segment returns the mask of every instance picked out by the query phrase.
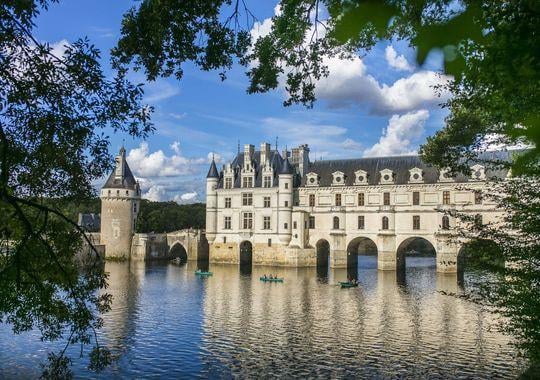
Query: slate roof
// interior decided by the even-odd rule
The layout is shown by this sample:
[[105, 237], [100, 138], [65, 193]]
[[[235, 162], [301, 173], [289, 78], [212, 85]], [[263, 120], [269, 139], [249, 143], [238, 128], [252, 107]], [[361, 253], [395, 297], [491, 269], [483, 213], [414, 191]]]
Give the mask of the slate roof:
[[[339, 171], [343, 172], [345, 176], [344, 186], [353, 185], [355, 181], [355, 172], [359, 170], [363, 170], [367, 172], [368, 179], [368, 185], [376, 185], [380, 184], [380, 171], [384, 169], [389, 169], [393, 171], [394, 175], [394, 180], [393, 184], [408, 184], [410, 176], [409, 170], [416, 167], [422, 169], [423, 173], [423, 183], [438, 183], [439, 173], [438, 169], [423, 162], [419, 156], [413, 155], [401, 156], [377, 157], [353, 159], [331, 160], [324, 160], [311, 162], [305, 174], [313, 172], [319, 176], [319, 186], [331, 186], [333, 179], [332, 173]], [[497, 177], [502, 178], [506, 177], [508, 171], [505, 169], [489, 169], [488, 165], [481, 162], [487, 160], [495, 160], [510, 161], [512, 152], [504, 151], [499, 151], [495, 152], [487, 152], [480, 155], [478, 162], [486, 167], [485, 173], [487, 178]], [[468, 182], [468, 177], [459, 173], [455, 178], [455, 182]], [[306, 175], [304, 175], [301, 181], [301, 187], [306, 185]]]
[[286, 157], [283, 161], [279, 171], [279, 174], [294, 174], [294, 169], [287, 158]]
[[111, 188], [130, 189], [135, 190], [137, 183], [128, 165], [126, 159], [123, 160], [124, 166], [124, 177], [121, 179], [116, 179], [115, 176], [116, 166], [105, 183], [103, 188]]
[[78, 225], [84, 229], [85, 231], [92, 232], [99, 232], [100, 230], [100, 214], [96, 214], [92, 213], [87, 214], [79, 213], [78, 218]]
[[[279, 176], [282, 166], [285, 161], [278, 150], [270, 150], [269, 154], [270, 158], [270, 163], [273, 169], [274, 178], [273, 183], [273, 188], [279, 185]], [[244, 153], [240, 152], [234, 159], [231, 164], [235, 173], [234, 188], [241, 188], [241, 171], [244, 166]], [[260, 161], [261, 151], [255, 151], [251, 160], [251, 164], [255, 171], [255, 180], [254, 187], [262, 187], [262, 166]], [[219, 177], [218, 188], [223, 188], [223, 169], [219, 173]], [[300, 178], [296, 176], [296, 184], [300, 184]], [[289, 163], [290, 168], [294, 171], [294, 167]]]
[[216, 166], [214, 159], [212, 159], [211, 165], [207, 175], [207, 178], [219, 178], [219, 173]]

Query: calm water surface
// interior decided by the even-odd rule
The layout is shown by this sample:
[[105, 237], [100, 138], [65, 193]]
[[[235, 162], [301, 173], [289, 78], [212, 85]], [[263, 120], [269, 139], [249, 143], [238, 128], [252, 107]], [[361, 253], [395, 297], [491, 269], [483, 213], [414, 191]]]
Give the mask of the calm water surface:
[[[335, 282], [347, 279], [347, 270], [330, 270], [325, 277], [314, 268], [299, 269], [254, 267], [249, 274], [235, 266], [210, 265], [213, 277], [202, 279], [194, 276], [195, 262], [182, 266], [135, 263], [106, 263], [111, 283], [109, 291], [114, 297], [113, 310], [105, 316], [105, 324], [100, 338], [120, 356], [119, 361], [99, 376], [87, 371], [85, 359], [74, 359], [73, 370], [77, 378], [182, 378], [191, 377], [232, 378], [306, 377], [421, 378], [515, 378], [523, 368], [516, 360], [508, 339], [494, 329], [498, 318], [474, 304], [439, 292], [460, 292], [456, 276], [436, 274], [434, 258], [408, 258], [406, 272], [398, 276], [393, 272], [376, 271], [376, 257], [360, 257], [358, 277], [361, 284], [358, 288], [342, 289]], [[8, 326], [0, 325], [0, 378], [34, 378], [40, 375], [39, 363], [45, 359], [48, 346], [41, 343], [34, 332], [12, 337]], [[265, 273], [276, 273], [285, 279], [284, 284], [260, 282], [258, 277]]]

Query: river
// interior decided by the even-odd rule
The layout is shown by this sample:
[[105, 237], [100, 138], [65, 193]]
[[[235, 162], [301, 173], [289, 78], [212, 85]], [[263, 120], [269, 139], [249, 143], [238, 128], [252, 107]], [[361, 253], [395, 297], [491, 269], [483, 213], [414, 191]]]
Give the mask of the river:
[[[514, 378], [523, 370], [507, 337], [498, 332], [496, 327], [499, 317], [468, 301], [443, 294], [461, 292], [456, 275], [436, 274], [434, 258], [408, 258], [406, 272], [400, 273], [377, 271], [375, 257], [361, 256], [357, 275], [360, 282], [359, 288], [341, 289], [335, 282], [347, 279], [347, 270], [332, 270], [322, 273], [314, 268], [280, 268], [254, 267], [251, 272], [232, 265], [210, 265], [213, 276], [201, 279], [193, 274], [198, 264], [191, 262], [182, 266], [142, 263], [106, 263], [106, 269], [110, 274], [110, 292], [114, 298], [112, 311], [104, 315], [105, 325], [100, 334], [101, 340], [120, 357], [100, 378], [225, 378], [312, 377], [335, 378]], [[8, 326], [0, 325], [0, 378], [36, 378], [49, 346], [39, 341], [37, 334], [32, 332], [13, 337]], [[87, 359], [79, 359], [74, 348], [73, 370], [77, 378], [98, 377], [85, 369]], [[277, 274], [285, 279], [283, 283], [263, 283], [258, 278], [265, 273]], [[466, 284], [475, 273], [465, 273]]]

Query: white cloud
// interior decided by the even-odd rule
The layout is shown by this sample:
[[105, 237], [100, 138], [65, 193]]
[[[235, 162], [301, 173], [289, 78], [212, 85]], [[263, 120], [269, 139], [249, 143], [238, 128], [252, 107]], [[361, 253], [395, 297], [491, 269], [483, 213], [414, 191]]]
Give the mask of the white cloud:
[[414, 71], [414, 66], [410, 65], [406, 58], [402, 55], [398, 55], [393, 46], [390, 45], [385, 48], [385, 57], [387, 62], [389, 66], [397, 70], [402, 71], [407, 71], [411, 72]]
[[207, 162], [205, 158], [187, 158], [181, 155], [178, 141], [173, 143], [170, 147], [176, 152], [172, 156], [168, 156], [161, 150], [150, 153], [147, 142], [142, 142], [138, 148], [131, 149], [127, 157], [130, 166], [136, 176], [145, 177], [168, 177], [196, 173], [199, 168], [196, 166]]
[[385, 156], [413, 154], [416, 152], [412, 145], [422, 136], [425, 123], [429, 116], [428, 110], [419, 110], [419, 111], [407, 113], [403, 115], [393, 115], [390, 119], [387, 128], [383, 129], [383, 133], [378, 142], [364, 152], [364, 156]]
[[174, 197], [174, 201], [181, 204], [184, 203], [192, 203], [198, 200], [198, 193], [195, 191], [190, 192], [184, 193], [180, 195], [177, 195]]
[[223, 158], [221, 154], [214, 152], [209, 152], [207, 156], [207, 162], [210, 163], [211, 163], [212, 159], [214, 160], [216, 164], [219, 164], [223, 162]]
[[152, 185], [147, 191], [142, 193], [142, 198], [147, 199], [151, 201], [158, 202], [166, 200], [167, 196], [167, 194], [166, 190], [163, 186], [157, 185]]
[[420, 71], [399, 79], [390, 85], [380, 83], [372, 76], [367, 73], [366, 66], [360, 58], [356, 57], [348, 60], [333, 57], [323, 60], [329, 69], [329, 76], [318, 81], [316, 91], [317, 97], [328, 102], [329, 106], [338, 108], [354, 105], [366, 108], [372, 113], [381, 115], [400, 112], [406, 112], [435, 105], [447, 99], [450, 94], [445, 90], [438, 94], [437, 86], [445, 85], [450, 78], [431, 71]]
[[169, 113], [169, 116], [177, 120], [181, 120], [188, 116], [186, 112], [184, 112], [179, 114], [177, 113]]
[[351, 150], [359, 150], [362, 148], [362, 144], [358, 142], [357, 142], [350, 138], [346, 138], [344, 142], [342, 144], [343, 148]]

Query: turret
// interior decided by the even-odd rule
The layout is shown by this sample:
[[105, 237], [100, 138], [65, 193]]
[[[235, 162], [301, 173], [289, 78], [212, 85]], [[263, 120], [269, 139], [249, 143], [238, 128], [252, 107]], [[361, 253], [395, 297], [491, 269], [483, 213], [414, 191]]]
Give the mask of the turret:
[[215, 239], [217, 231], [217, 187], [219, 180], [219, 175], [213, 156], [212, 160], [206, 179], [206, 237], [209, 243], [212, 243]]
[[287, 158], [288, 154], [285, 150], [284, 154], [285, 158], [283, 161], [278, 173], [279, 183], [279, 193], [278, 216], [279, 223], [278, 228], [278, 232], [280, 241], [285, 244], [287, 244], [291, 241], [293, 197], [293, 185], [294, 169]]
[[135, 223], [139, 211], [141, 195], [139, 185], [135, 179], [127, 163], [125, 153], [123, 146], [115, 158], [115, 167], [103, 187], [100, 194], [101, 202], [101, 232], [100, 236], [101, 244], [105, 245], [105, 256], [118, 258], [129, 259], [130, 255], [132, 238], [135, 231]]

